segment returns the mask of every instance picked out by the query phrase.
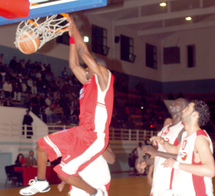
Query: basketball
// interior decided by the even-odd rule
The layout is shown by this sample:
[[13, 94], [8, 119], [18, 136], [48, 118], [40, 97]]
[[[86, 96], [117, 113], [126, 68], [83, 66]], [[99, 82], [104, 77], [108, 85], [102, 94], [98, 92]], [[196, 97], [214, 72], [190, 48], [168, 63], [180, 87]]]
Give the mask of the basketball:
[[25, 54], [31, 54], [37, 51], [40, 45], [40, 41], [39, 37], [35, 37], [32, 32], [23, 32], [19, 37], [17, 41], [17, 46], [20, 51]]

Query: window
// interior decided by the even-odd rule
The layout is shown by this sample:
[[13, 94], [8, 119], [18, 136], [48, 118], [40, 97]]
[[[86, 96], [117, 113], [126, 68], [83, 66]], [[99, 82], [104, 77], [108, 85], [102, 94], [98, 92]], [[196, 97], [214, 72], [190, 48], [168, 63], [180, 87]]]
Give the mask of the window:
[[109, 47], [107, 47], [107, 30], [101, 27], [94, 25], [92, 25], [92, 50], [93, 52], [107, 56], [107, 55], [109, 51]]
[[157, 47], [153, 45], [146, 43], [145, 48], [146, 46], [146, 66], [152, 68], [157, 69]]
[[65, 32], [63, 35], [59, 36], [56, 38], [56, 42], [59, 43], [67, 45], [69, 45], [69, 36], [68, 32]]
[[188, 66], [189, 68], [197, 66], [196, 65], [196, 61], [195, 56], [196, 50], [195, 45], [188, 45], [187, 48], [187, 60]]
[[133, 38], [128, 37], [124, 35], [122, 35], [120, 36], [121, 44], [121, 60], [124, 60], [129, 62], [134, 63], [136, 56], [135, 54], [134, 56], [134, 42]]

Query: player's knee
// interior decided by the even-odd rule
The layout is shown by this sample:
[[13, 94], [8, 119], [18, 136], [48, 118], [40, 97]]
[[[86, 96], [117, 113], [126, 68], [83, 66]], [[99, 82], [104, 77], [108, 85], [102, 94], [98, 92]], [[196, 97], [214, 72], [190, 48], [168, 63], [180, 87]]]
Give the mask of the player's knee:
[[44, 151], [42, 147], [37, 143], [36, 151], [39, 152], [43, 152]]

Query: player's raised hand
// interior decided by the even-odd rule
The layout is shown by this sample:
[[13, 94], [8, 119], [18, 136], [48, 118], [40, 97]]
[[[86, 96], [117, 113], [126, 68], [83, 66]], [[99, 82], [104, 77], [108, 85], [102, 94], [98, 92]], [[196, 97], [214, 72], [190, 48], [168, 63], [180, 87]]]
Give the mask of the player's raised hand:
[[161, 144], [163, 147], [165, 143], [165, 141], [162, 137], [158, 136], [154, 136], [150, 138], [150, 141], [154, 142], [152, 141], [154, 141]]
[[67, 20], [70, 25], [68, 27], [69, 36], [71, 37], [74, 36], [74, 31], [73, 33], [74, 29], [74, 25], [75, 25], [74, 19], [72, 15], [67, 14]]

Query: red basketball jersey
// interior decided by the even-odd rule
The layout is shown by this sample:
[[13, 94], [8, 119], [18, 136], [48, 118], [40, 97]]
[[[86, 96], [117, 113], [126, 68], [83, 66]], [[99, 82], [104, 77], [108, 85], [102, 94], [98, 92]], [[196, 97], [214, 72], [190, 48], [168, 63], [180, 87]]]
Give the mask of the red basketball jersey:
[[[109, 78], [107, 87], [105, 91], [101, 91], [98, 81], [98, 79], [97, 75], [93, 75], [93, 77], [89, 80], [87, 82], [82, 88], [80, 92], [79, 102], [80, 104], [80, 113], [79, 117], [80, 121], [80, 125], [82, 126], [89, 131], [94, 131], [98, 133], [108, 133], [109, 131], [109, 126], [111, 121], [112, 115], [113, 106], [114, 88], [113, 89], [114, 81], [114, 77], [109, 71]], [[100, 125], [104, 125], [106, 127], [101, 127]]]

